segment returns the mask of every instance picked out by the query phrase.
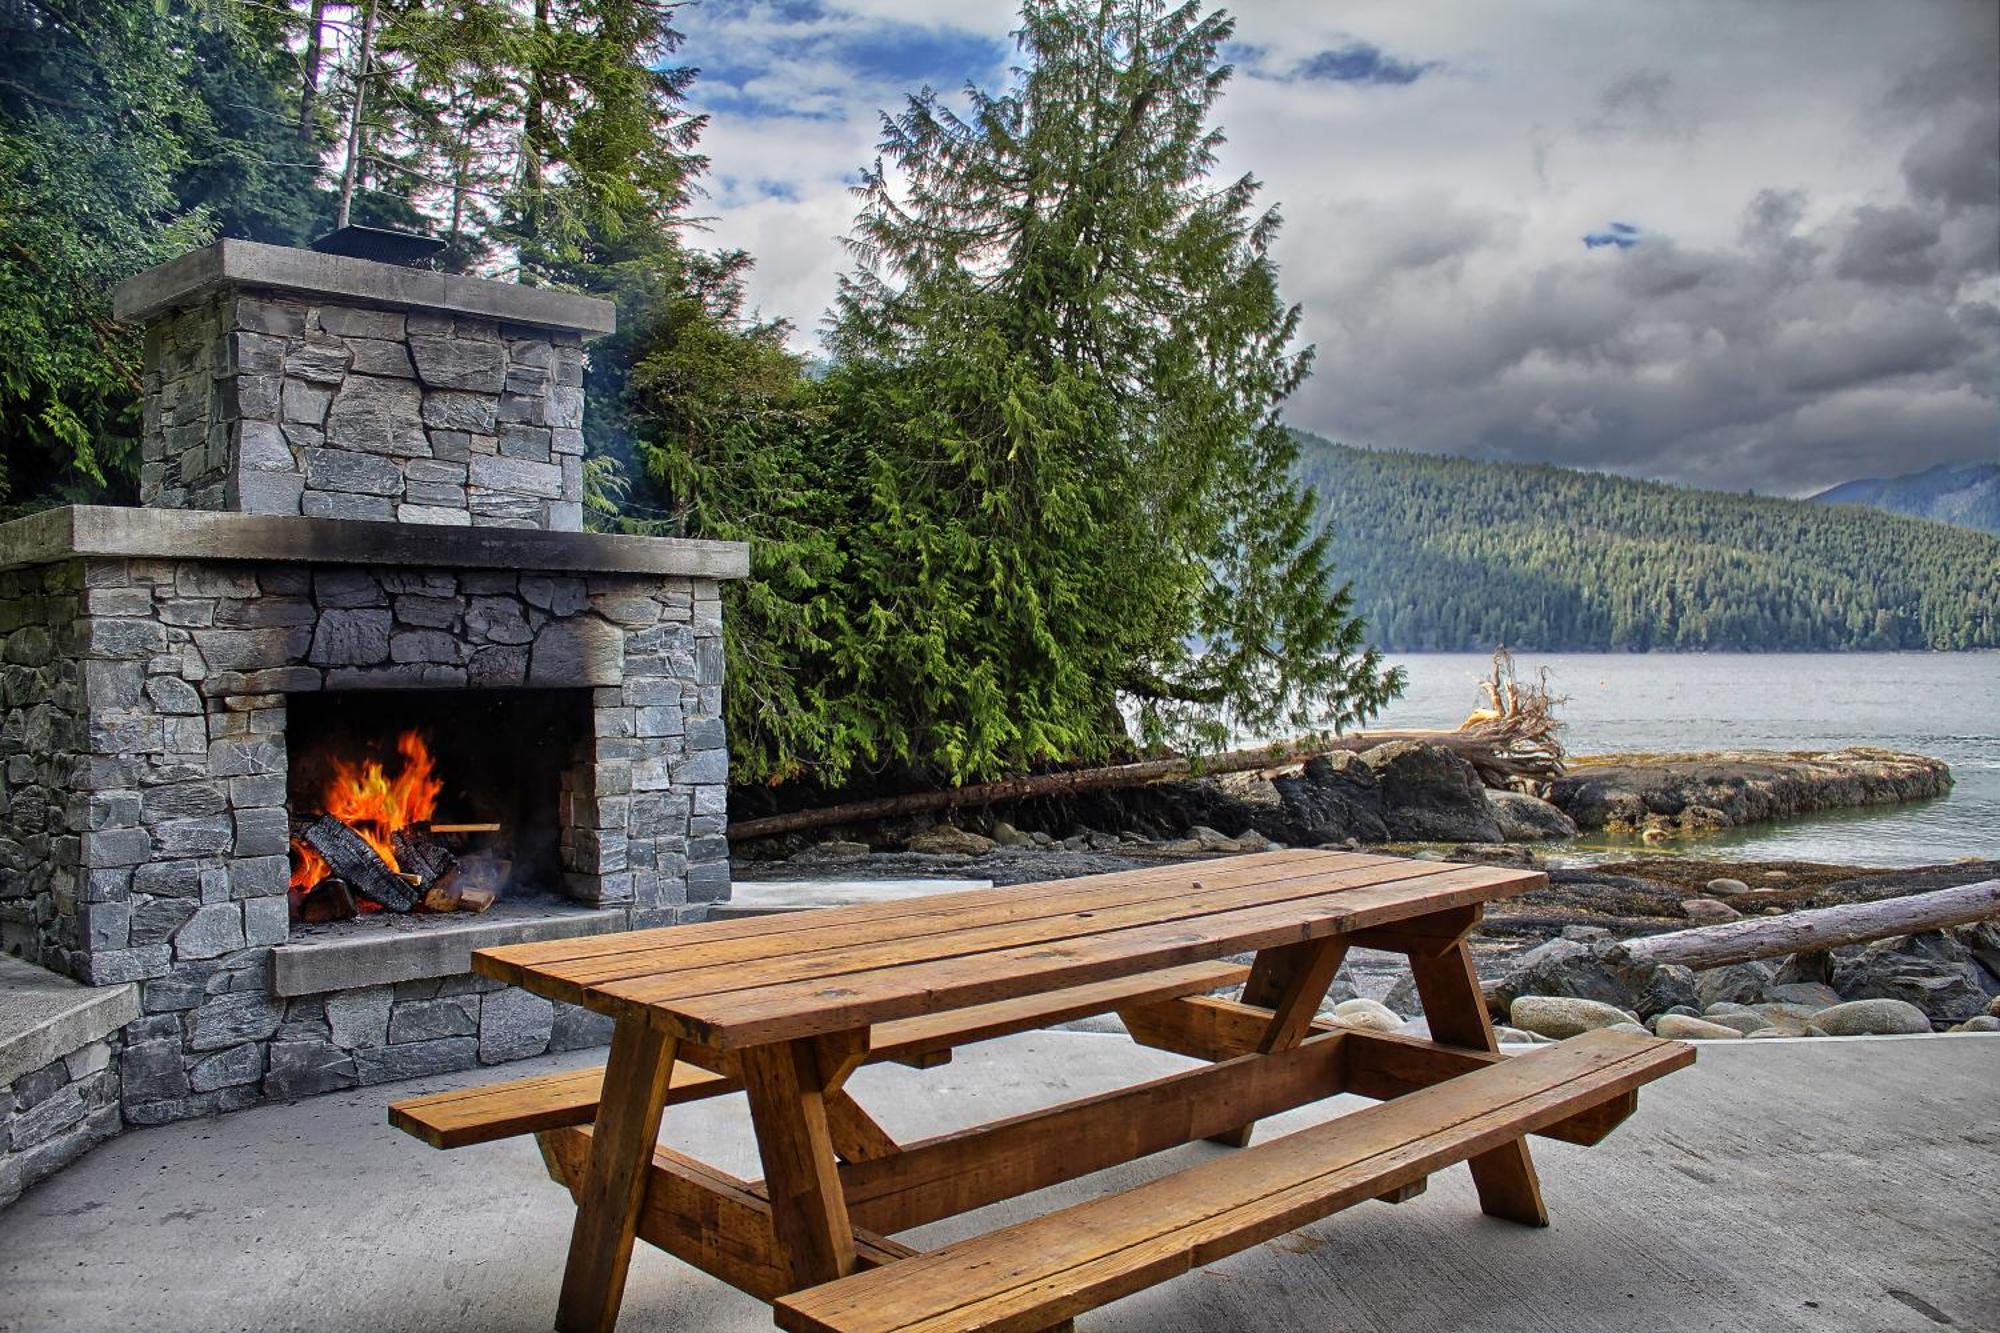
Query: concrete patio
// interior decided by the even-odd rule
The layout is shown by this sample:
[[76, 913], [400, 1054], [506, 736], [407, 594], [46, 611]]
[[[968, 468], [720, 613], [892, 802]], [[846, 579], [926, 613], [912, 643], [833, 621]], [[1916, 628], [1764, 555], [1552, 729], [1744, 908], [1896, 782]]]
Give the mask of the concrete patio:
[[[1090, 1333], [1219, 1333], [1234, 1329], [1431, 1333], [1593, 1333], [1597, 1330], [2000, 1330], [2000, 1038], [1964, 1037], [1706, 1043], [1696, 1066], [1644, 1091], [1639, 1114], [1598, 1149], [1535, 1141], [1554, 1227], [1534, 1232], [1481, 1217], [1462, 1168], [1437, 1178], [1426, 1196], [1399, 1207], [1371, 1203], [1079, 1319]], [[483, 1070], [127, 1133], [0, 1212], [0, 1331], [71, 1330], [541, 1333], [550, 1326], [572, 1210], [527, 1139], [440, 1154], [388, 1128], [382, 1108], [398, 1096], [495, 1079]], [[1101, 1033], [1060, 1031], [963, 1049], [954, 1064], [926, 1073], [875, 1065], [852, 1086], [890, 1131], [913, 1138], [1182, 1068], [1186, 1062]], [[641, 1245], [619, 1329], [722, 1333], [771, 1327], [766, 1307]], [[905, 1236], [931, 1245], [1227, 1150], [1202, 1144]], [[672, 1109], [664, 1139], [742, 1175], [758, 1175], [738, 1097]], [[506, 1078], [592, 1063], [601, 1053], [574, 1052], [506, 1071]], [[1323, 1118], [1323, 1107], [1268, 1122], [1259, 1138]]]

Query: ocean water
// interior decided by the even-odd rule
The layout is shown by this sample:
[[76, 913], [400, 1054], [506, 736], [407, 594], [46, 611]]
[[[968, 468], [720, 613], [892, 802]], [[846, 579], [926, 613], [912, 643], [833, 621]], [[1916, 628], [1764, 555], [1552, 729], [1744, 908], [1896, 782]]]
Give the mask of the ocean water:
[[[1518, 654], [1519, 678], [1533, 679], [1546, 667], [1552, 692], [1568, 699], [1557, 711], [1566, 724], [1564, 743], [1573, 754], [1741, 749], [1818, 750], [1861, 744], [1914, 752], [1946, 760], [1957, 783], [1948, 796], [1909, 805], [1826, 814], [1684, 838], [1649, 850], [1750, 859], [1792, 859], [1893, 866], [1942, 862], [1967, 857], [2000, 858], [2000, 652], [1837, 654]], [[1478, 702], [1477, 684], [1489, 671], [1489, 658], [1470, 654], [1409, 654], [1394, 657], [1410, 677], [1405, 695], [1369, 725], [1384, 727], [1456, 726]], [[1637, 844], [1598, 838], [1578, 850], [1629, 850]]]

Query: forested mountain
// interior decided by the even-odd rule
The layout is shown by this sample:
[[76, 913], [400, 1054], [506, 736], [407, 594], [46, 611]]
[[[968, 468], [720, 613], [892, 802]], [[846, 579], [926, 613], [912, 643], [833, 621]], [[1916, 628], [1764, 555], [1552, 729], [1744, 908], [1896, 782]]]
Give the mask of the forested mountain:
[[2000, 533], [2000, 463], [1940, 464], [1919, 473], [1884, 479], [1865, 479], [1848, 482], [1810, 497], [1824, 504], [1853, 504]]
[[2000, 645], [2000, 537], [1856, 508], [1687, 489], [1581, 471], [1352, 448], [1301, 432], [1297, 476], [1317, 494], [1318, 516], [1331, 526], [1331, 562], [1348, 579], [1372, 640], [1391, 650], [1483, 650], [1501, 643], [1520, 648], [1595, 650], [1807, 650], [1992, 648]]

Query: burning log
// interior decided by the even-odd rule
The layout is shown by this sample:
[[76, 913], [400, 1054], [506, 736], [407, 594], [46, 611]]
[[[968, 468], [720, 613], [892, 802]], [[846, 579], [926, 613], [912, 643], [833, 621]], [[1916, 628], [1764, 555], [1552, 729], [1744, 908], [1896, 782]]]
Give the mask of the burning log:
[[352, 890], [392, 911], [409, 913], [422, 897], [420, 891], [403, 881], [359, 833], [332, 815], [323, 815], [304, 828], [299, 835], [300, 839], [323, 858], [334, 875], [345, 881]]
[[413, 827], [399, 830], [392, 835], [391, 845], [401, 869], [415, 876], [418, 888], [428, 889], [443, 881], [458, 861], [456, 854], [432, 833]]

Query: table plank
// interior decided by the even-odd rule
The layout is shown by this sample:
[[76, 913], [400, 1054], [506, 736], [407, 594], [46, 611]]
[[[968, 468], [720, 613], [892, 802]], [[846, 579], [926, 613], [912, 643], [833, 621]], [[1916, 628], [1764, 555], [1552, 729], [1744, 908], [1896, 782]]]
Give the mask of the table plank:
[[694, 948], [719, 942], [801, 935], [816, 931], [822, 923], [884, 923], [911, 915], [962, 914], [970, 921], [999, 920], [1012, 905], [1108, 890], [1135, 897], [1154, 886], [1198, 878], [1252, 873], [1292, 863], [1306, 863], [1319, 867], [1372, 864], [1404, 859], [1380, 854], [1289, 849], [1025, 884], [823, 909], [808, 918], [798, 913], [653, 928], [647, 930], [510, 945], [485, 952], [517, 966], [549, 969], [603, 955], [619, 955], [661, 947]]
[[935, 961], [1009, 947], [1095, 935], [1132, 926], [1143, 926], [1398, 882], [1434, 878], [1452, 873], [1442, 862], [1405, 861], [1326, 875], [1307, 874], [1237, 887], [1210, 888], [1201, 880], [1191, 892], [1119, 905], [1094, 907], [1021, 921], [968, 927], [940, 926], [925, 934], [860, 944], [817, 947], [804, 940], [788, 952], [693, 966], [685, 959], [661, 959], [655, 968], [636, 975], [591, 983], [592, 988], [645, 1004], [663, 1004], [683, 996], [752, 989], [915, 962]]
[[1487, 867], [1457, 867], [1402, 883], [1337, 890], [1314, 897], [1237, 908], [1198, 916], [854, 972], [817, 975], [794, 981], [657, 1000], [647, 995], [647, 982], [617, 982], [588, 992], [592, 1006], [616, 1012], [647, 1011], [662, 1029], [719, 1049], [734, 1049], [790, 1037], [835, 1031], [942, 1009], [984, 1003], [1337, 934], [1524, 891], [1546, 882], [1540, 873]]
[[1407, 865], [1408, 858], [1324, 854], [1275, 853], [1136, 872], [1120, 872], [1046, 884], [1023, 885], [715, 924], [722, 927], [749, 927], [718, 936], [705, 924], [481, 950], [477, 965], [484, 974], [576, 1003], [586, 989], [621, 979], [934, 935], [1140, 903], [1164, 901], [1191, 893], [1339, 874], [1359, 874], [1373, 867]]

